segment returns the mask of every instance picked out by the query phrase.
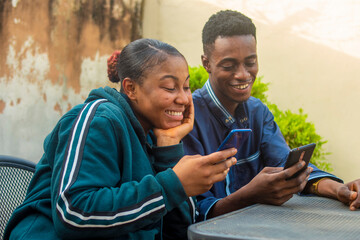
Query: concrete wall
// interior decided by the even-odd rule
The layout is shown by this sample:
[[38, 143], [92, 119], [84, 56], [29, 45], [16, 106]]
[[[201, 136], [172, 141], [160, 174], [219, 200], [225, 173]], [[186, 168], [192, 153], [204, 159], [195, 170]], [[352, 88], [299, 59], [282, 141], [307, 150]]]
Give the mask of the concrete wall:
[[191, 66], [197, 66], [201, 64], [200, 57], [202, 53], [201, 38], [201, 30], [210, 15], [221, 9], [234, 9], [244, 13], [253, 19], [257, 27], [259, 64], [260, 68], [259, 76], [264, 76], [264, 82], [270, 82], [268, 97], [271, 102], [275, 103], [283, 110], [289, 109], [295, 112], [301, 107], [308, 116], [308, 120], [314, 123], [318, 133], [328, 142], [325, 146], [326, 150], [332, 153], [328, 158], [334, 169], [335, 174], [347, 181], [360, 177], [360, 158], [356, 151], [360, 143], [358, 136], [360, 132], [358, 121], [360, 117], [359, 105], [360, 79], [358, 72], [360, 62], [360, 2], [353, 0], [334, 1], [316, 0], [293, 1], [283, 0], [203, 0], [145, 0], [144, 10], [143, 36], [156, 38], [172, 44], [184, 54]]
[[96, 1], [86, 0], [79, 1], [75, 0], [10, 0], [0, 2], [0, 154], [17, 156], [37, 162], [43, 153], [42, 144], [45, 137], [53, 128], [61, 116], [75, 105], [83, 102], [90, 90], [108, 84], [106, 63], [109, 56], [115, 49], [120, 49], [132, 40], [140, 37], [141, 27], [142, 0], [100, 0]]

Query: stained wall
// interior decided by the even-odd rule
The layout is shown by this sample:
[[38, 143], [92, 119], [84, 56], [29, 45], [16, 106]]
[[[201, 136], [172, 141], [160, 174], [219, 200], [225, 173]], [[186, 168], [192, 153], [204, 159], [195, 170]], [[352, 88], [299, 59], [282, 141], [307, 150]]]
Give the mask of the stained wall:
[[109, 85], [106, 69], [106, 60], [115, 49], [120, 49], [132, 40], [141, 37], [142, 27], [141, 17], [143, 4], [141, 0], [99, 0], [95, 1], [89, 0], [2, 0], [0, 4], [0, 154], [10, 155], [25, 158], [35, 162], [39, 160], [42, 154], [42, 143], [45, 137], [52, 129], [61, 116], [75, 105], [81, 103], [87, 97], [89, 90], [102, 86]]

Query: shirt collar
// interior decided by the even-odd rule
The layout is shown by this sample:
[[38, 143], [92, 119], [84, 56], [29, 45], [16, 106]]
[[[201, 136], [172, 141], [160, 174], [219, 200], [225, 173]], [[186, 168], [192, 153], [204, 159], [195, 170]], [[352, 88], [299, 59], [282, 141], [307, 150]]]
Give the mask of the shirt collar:
[[226, 127], [230, 128], [236, 121], [237, 118], [241, 125], [245, 124], [246, 125], [248, 119], [244, 107], [245, 104], [239, 104], [239, 106], [235, 111], [236, 118], [231, 115], [221, 103], [217, 97], [216, 96], [212, 88], [209, 80], [208, 79], [204, 86], [202, 93], [202, 95], [204, 99], [207, 104], [219, 121], [223, 123]]

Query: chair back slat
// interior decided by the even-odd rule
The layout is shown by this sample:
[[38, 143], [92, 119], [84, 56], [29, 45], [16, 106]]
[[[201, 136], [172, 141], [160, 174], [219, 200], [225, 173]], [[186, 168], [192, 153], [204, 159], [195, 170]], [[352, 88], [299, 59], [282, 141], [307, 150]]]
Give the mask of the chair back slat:
[[27, 189], [32, 177], [35, 170], [35, 163], [22, 159], [9, 156], [0, 155], [0, 239], [4, 239], [3, 238], [4, 231], [8, 221], [11, 216], [13, 211], [22, 203], [26, 195]]

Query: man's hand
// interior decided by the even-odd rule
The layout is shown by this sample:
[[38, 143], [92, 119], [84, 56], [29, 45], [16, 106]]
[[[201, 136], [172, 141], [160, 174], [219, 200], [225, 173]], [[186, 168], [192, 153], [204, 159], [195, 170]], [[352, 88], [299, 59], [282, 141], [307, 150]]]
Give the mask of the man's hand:
[[174, 166], [173, 171], [175, 172], [183, 186], [185, 191], [188, 196], [196, 196], [208, 191], [214, 183], [224, 180], [228, 172], [230, 167], [236, 163], [236, 159], [232, 156], [236, 154], [237, 150], [234, 148], [229, 149], [213, 153], [209, 155], [204, 156], [196, 155], [189, 156], [185, 156]]
[[296, 178], [288, 179], [305, 166], [305, 162], [300, 159], [299, 163], [295, 164], [291, 167], [285, 170], [281, 167], [266, 167], [246, 185], [235, 192], [217, 202], [210, 211], [209, 217], [215, 217], [232, 211], [237, 210], [256, 203], [260, 203], [276, 205], [281, 205], [290, 199], [294, 194], [302, 191], [306, 185], [309, 176], [312, 171], [312, 167], [309, 167], [304, 171], [300, 173]]
[[313, 168], [309, 167], [305, 171], [301, 172], [297, 177], [290, 179], [288, 178], [304, 167], [305, 163], [306, 162], [302, 161], [285, 170], [281, 168], [277, 167], [267, 167], [262, 170], [259, 174], [252, 179], [249, 184], [243, 187], [247, 190], [247, 197], [250, 204], [259, 203], [269, 204], [276, 205], [281, 205], [290, 199], [294, 194], [302, 191], [306, 185], [310, 174]]
[[360, 179], [355, 180], [345, 184], [340, 183], [331, 179], [324, 179], [319, 183], [318, 188], [318, 195], [322, 196], [327, 197], [333, 198], [338, 200], [349, 206], [350, 210], [355, 210], [359, 208], [360, 206]]

